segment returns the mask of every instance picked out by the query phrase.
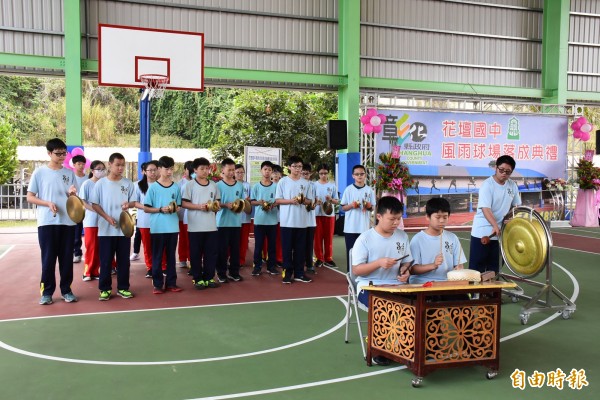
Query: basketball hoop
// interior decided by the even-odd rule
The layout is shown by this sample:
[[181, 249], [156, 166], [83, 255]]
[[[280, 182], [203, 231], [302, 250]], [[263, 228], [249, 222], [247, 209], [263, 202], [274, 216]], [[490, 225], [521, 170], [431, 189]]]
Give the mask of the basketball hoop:
[[155, 74], [140, 74], [140, 79], [144, 84], [146, 88], [150, 90], [150, 99], [155, 98], [162, 98], [164, 94], [165, 88], [169, 81], [169, 77], [165, 75]]

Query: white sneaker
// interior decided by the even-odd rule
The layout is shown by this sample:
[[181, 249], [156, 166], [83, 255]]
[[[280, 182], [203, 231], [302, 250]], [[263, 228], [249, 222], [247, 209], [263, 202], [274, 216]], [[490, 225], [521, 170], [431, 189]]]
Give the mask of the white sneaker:
[[134, 261], [139, 259], [140, 258], [138, 253], [132, 253], [130, 257], [130, 261]]
[[73, 263], [80, 263], [82, 258], [81, 256], [74, 256], [73, 259]]

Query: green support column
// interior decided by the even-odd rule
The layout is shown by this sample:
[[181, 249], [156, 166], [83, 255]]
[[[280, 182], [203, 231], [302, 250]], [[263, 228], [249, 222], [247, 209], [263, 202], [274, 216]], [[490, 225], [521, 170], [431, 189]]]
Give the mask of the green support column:
[[344, 119], [348, 121], [348, 152], [359, 152], [359, 96], [360, 92], [359, 88], [360, 78], [360, 0], [338, 0], [339, 17], [338, 64], [338, 74], [347, 78], [346, 82], [341, 82], [338, 91], [338, 103], [339, 119]]
[[569, 22], [570, 0], [554, 0], [552, 1], [544, 1], [543, 15], [542, 66], [542, 86], [547, 96], [542, 99], [542, 103], [559, 104], [567, 104], [568, 41], [569, 31]]
[[81, 61], [80, 0], [64, 0], [64, 28], [65, 36], [64, 43], [65, 65], [66, 120], [66, 143], [69, 147], [82, 145], [82, 104], [81, 81]]

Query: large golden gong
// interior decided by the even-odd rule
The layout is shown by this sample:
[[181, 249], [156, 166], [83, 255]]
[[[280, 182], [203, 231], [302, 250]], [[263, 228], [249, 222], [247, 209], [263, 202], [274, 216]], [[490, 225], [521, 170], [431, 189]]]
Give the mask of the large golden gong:
[[75, 195], [71, 195], [67, 200], [66, 206], [68, 215], [71, 220], [77, 224], [81, 223], [85, 217], [85, 209], [82, 199]]
[[539, 214], [533, 210], [530, 212], [521, 212], [515, 213], [511, 219], [503, 225], [501, 235], [501, 250], [503, 258], [509, 269], [515, 274], [521, 277], [526, 278], [534, 277], [542, 271], [546, 264], [548, 253], [548, 248], [550, 244], [547, 232], [543, 225], [543, 220]]

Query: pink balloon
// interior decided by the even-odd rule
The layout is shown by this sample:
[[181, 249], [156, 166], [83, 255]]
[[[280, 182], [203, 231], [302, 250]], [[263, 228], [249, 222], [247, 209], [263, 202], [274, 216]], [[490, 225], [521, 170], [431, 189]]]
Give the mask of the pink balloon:
[[582, 125], [579, 130], [585, 133], [592, 131], [593, 126], [589, 123], [586, 123]]
[[369, 123], [375, 127], [380, 125], [381, 123], [381, 122], [380, 118], [376, 115], [372, 117], [371, 118]]
[[580, 139], [583, 142], [588, 142], [586, 141], [590, 140], [590, 133], [588, 132], [582, 132]]
[[574, 131], [573, 132], [573, 138], [578, 139], [580, 139], [583, 133], [584, 132], [578, 131], [580, 130], [576, 130]]
[[577, 121], [574, 121], [571, 125], [571, 127], [574, 131], [579, 130], [582, 124]]
[[381, 132], [382, 130], [382, 126], [380, 125], [378, 125], [373, 127], [373, 132], [377, 134]]
[[373, 108], [369, 109], [368, 108], [366, 115], [370, 117], [376, 116], [377, 114], [377, 110]]
[[360, 119], [362, 124], [365, 125], [363, 124], [368, 124], [370, 120], [370, 117], [367, 115], [363, 115]]
[[365, 134], [369, 134], [373, 132], [374, 127], [372, 125], [368, 124], [363, 126], [363, 131]]
[[385, 123], [387, 119], [385, 115], [383, 114], [378, 114], [379, 119], [380, 117], [381, 124], [384, 124]]
[[576, 121], [580, 123], [582, 125], [588, 122], [586, 118], [584, 116], [580, 116], [582, 117], [579, 117]]

